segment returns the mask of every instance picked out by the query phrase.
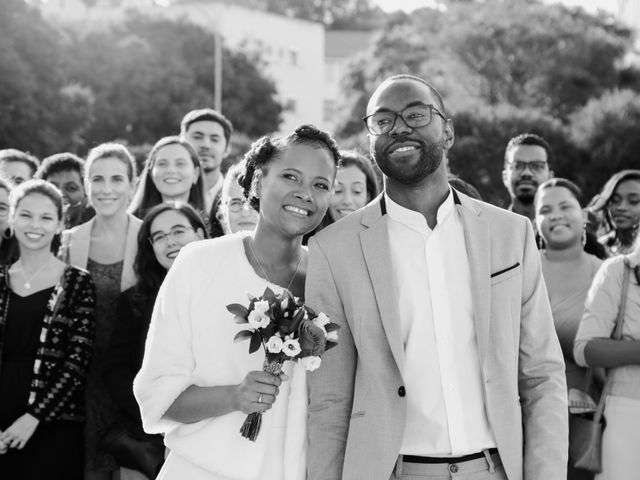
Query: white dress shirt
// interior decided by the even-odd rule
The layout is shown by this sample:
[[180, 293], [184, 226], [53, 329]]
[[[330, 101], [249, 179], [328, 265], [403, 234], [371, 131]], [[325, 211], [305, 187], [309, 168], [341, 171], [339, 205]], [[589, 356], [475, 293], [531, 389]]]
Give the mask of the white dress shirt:
[[466, 455], [495, 447], [496, 443], [486, 415], [482, 377], [473, 316], [470, 270], [462, 222], [455, 208], [452, 191], [438, 210], [436, 227], [431, 231], [423, 214], [405, 208], [394, 202], [385, 194], [388, 216], [388, 226], [392, 260], [397, 288], [401, 332], [404, 344], [405, 362], [404, 377], [407, 399], [407, 420], [400, 453], [407, 455], [436, 456], [442, 457]]

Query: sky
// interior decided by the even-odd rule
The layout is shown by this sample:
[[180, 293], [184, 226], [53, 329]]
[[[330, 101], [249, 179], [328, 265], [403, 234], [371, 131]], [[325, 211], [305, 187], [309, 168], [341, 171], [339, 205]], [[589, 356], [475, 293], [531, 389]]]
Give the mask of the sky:
[[[374, 0], [384, 11], [394, 11], [400, 9], [409, 12], [417, 8], [427, 6], [432, 6], [435, 2], [432, 0]], [[599, 8], [611, 12], [615, 12], [617, 8], [617, 2], [612, 0], [563, 0], [559, 1], [551, 0], [544, 0], [548, 3], [562, 3], [569, 6], [582, 6], [589, 11], [594, 12]]]

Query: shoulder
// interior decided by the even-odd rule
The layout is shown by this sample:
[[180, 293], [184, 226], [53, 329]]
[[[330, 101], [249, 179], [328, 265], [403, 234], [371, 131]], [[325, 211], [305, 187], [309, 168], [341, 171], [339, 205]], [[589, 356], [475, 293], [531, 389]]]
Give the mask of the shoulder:
[[74, 227], [70, 229], [65, 230], [61, 233], [63, 238], [67, 237], [71, 237], [71, 238], [79, 236], [85, 234], [90, 233], [94, 221], [94, 217], [88, 221]]
[[599, 269], [597, 275], [597, 279], [594, 283], [604, 284], [602, 283], [622, 284], [622, 279], [623, 273], [627, 259], [625, 256], [619, 255], [604, 260]]
[[71, 265], [66, 265], [64, 273], [65, 286], [79, 287], [81, 289], [94, 289], [94, 283], [90, 273], [85, 269], [81, 268]]
[[365, 218], [369, 219], [382, 216], [379, 197], [364, 207], [326, 226], [311, 238], [314, 239], [320, 243], [327, 244], [337, 243], [338, 245], [345, 241], [350, 237], [356, 236], [366, 228], [365, 223]]
[[589, 253], [585, 253], [586, 261], [591, 266], [592, 270], [597, 271], [601, 266], [603, 262], [603, 260], [594, 255]]
[[467, 196], [459, 192], [457, 192], [461, 200], [463, 207], [473, 210], [489, 219], [490, 222], [495, 222], [524, 226], [531, 225], [530, 220], [526, 217], [505, 209]]
[[129, 223], [129, 228], [134, 230], [137, 231], [139, 230], [143, 222], [140, 218], [138, 218], [132, 214], [128, 213]]
[[211, 263], [226, 260], [235, 261], [243, 250], [243, 239], [246, 235], [246, 231], [213, 239], [200, 240], [190, 243], [182, 248], [170, 272], [174, 271], [210, 271]]

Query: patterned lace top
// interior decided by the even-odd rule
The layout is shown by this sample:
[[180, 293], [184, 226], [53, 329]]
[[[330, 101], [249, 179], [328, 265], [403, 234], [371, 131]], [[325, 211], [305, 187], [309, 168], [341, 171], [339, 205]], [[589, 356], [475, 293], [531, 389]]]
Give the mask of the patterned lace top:
[[[27, 412], [42, 421], [62, 420], [81, 420], [84, 416], [84, 399], [86, 378], [93, 351], [93, 341], [95, 329], [95, 288], [90, 275], [84, 270], [71, 266], [67, 266], [50, 296], [43, 321], [38, 348], [33, 368], [33, 379], [31, 383]], [[0, 268], [0, 354], [3, 348], [4, 334], [11, 291], [7, 281], [9, 265]]]

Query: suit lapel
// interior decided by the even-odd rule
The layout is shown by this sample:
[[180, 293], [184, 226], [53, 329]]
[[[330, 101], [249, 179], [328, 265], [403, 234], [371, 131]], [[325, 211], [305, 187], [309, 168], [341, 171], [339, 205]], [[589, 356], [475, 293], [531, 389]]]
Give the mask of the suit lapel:
[[483, 217], [480, 210], [463, 198], [462, 204], [457, 207], [462, 219], [471, 277], [471, 286], [475, 327], [480, 357], [482, 364], [486, 358], [489, 338], [490, 302], [491, 297], [490, 268], [490, 229], [488, 221]]
[[401, 335], [398, 310], [394, 296], [393, 270], [386, 215], [381, 215], [384, 208], [384, 202], [380, 203], [380, 196], [378, 201], [374, 201], [363, 214], [362, 224], [370, 227], [359, 234], [364, 257], [372, 284], [381, 318], [382, 324], [392, 353], [400, 371], [403, 372], [404, 350]]

